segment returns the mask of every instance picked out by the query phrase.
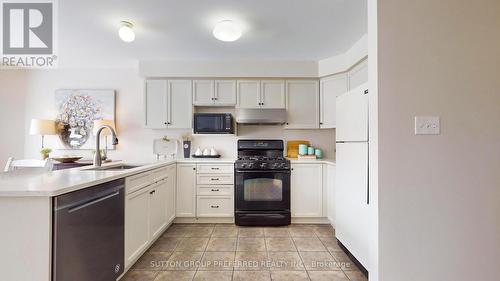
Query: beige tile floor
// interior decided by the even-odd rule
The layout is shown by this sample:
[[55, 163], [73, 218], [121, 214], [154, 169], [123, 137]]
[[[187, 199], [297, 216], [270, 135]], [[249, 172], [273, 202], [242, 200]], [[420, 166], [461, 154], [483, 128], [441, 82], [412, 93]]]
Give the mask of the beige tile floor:
[[363, 281], [367, 280], [337, 245], [334, 235], [334, 229], [328, 225], [293, 225], [285, 227], [240, 227], [230, 224], [173, 224], [139, 260], [124, 277], [122, 281], [197, 281], [201, 280], [214, 281], [281, 281]]

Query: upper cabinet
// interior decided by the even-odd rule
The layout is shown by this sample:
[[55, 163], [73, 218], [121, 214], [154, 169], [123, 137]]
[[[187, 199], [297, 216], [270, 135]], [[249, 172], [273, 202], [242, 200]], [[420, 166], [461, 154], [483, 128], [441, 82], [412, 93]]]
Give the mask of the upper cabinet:
[[261, 95], [260, 80], [237, 80], [237, 108], [261, 108]]
[[167, 119], [167, 106], [167, 80], [147, 80], [145, 83], [145, 93], [144, 97], [145, 109], [145, 126], [148, 128], [168, 128]]
[[286, 108], [285, 80], [237, 80], [237, 108]]
[[348, 71], [349, 87], [349, 89], [353, 89], [367, 82], [368, 82], [368, 59], [366, 58]]
[[261, 80], [261, 108], [286, 108], [285, 81], [281, 80]]
[[320, 79], [320, 128], [336, 128], [336, 100], [337, 96], [344, 94], [348, 91], [348, 77], [346, 73], [339, 74]]
[[216, 80], [214, 83], [215, 90], [214, 91], [215, 105], [224, 106], [235, 106], [237, 102], [236, 89], [236, 81], [234, 80]]
[[212, 80], [193, 80], [193, 105], [198, 106], [212, 106], [214, 103], [214, 81]]
[[285, 128], [288, 129], [314, 129], [319, 128], [319, 80], [286, 80], [286, 98], [287, 120]]
[[191, 80], [147, 80], [145, 90], [145, 127], [153, 129], [178, 128], [191, 128], [193, 108], [192, 107], [192, 84]]
[[236, 105], [236, 80], [226, 80], [193, 80], [193, 105], [198, 106], [232, 106]]

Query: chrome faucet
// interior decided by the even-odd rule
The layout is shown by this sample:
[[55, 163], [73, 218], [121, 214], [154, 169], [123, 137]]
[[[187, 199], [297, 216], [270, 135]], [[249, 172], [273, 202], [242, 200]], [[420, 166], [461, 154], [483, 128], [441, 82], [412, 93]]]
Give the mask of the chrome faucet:
[[96, 143], [95, 149], [95, 153], [93, 163], [94, 166], [100, 167], [102, 164], [102, 160], [100, 150], [100, 135], [102, 130], [106, 128], [107, 128], [111, 131], [112, 137], [112, 144], [114, 145], [118, 144], [118, 138], [116, 137], [116, 133], [112, 127], [108, 125], [103, 125], [97, 130], [96, 134], [96, 138], [95, 145]]

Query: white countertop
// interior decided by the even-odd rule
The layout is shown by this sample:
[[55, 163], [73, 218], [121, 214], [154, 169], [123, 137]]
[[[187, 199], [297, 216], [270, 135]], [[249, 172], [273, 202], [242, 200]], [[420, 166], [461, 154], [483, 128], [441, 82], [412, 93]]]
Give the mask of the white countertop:
[[[176, 163], [175, 159], [146, 164], [136, 163], [122, 163], [129, 165], [143, 165], [139, 167], [125, 170], [105, 171], [107, 170], [86, 170], [94, 167], [92, 166], [87, 166], [76, 168], [46, 172], [34, 172], [17, 171], [0, 174], [0, 197], [28, 197], [32, 196], [51, 197], [74, 191], [102, 183], [140, 173], [149, 170]], [[121, 162], [102, 164], [102, 167], [119, 165]]]
[[301, 163], [299, 164], [308, 163], [314, 163], [323, 164], [336, 165], [336, 161], [333, 159], [304, 159], [290, 158], [286, 158], [289, 159], [292, 164], [295, 163]]
[[234, 163], [236, 159], [232, 158], [180, 158], [176, 160], [178, 164], [179, 163], [215, 163], [228, 164], [232, 164]]
[[[232, 158], [203, 159], [197, 158], [189, 158], [187, 159], [160, 160], [156, 162], [144, 164], [142, 163], [117, 162], [107, 164], [103, 164], [103, 167], [123, 164], [130, 165], [143, 165], [139, 167], [125, 170], [116, 170], [112, 171], [106, 170], [87, 170], [94, 167], [90, 166], [48, 172], [43, 172], [29, 173], [21, 171], [18, 172], [0, 173], [0, 197], [52, 197], [81, 189], [113, 180], [126, 177], [146, 171], [177, 163], [211, 163], [232, 164], [236, 160]], [[307, 159], [290, 159], [291, 163], [317, 163], [335, 165], [335, 161], [328, 159], [313, 160]]]

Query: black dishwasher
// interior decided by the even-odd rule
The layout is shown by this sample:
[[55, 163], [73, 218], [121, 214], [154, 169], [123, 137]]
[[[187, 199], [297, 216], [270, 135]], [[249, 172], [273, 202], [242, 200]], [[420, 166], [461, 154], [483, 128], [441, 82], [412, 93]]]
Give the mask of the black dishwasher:
[[52, 281], [114, 281], [123, 273], [124, 253], [124, 178], [55, 197], [53, 203], [53, 262]]

